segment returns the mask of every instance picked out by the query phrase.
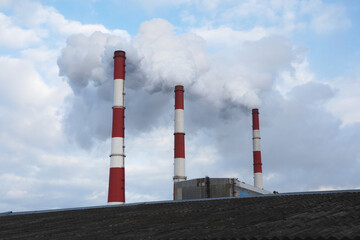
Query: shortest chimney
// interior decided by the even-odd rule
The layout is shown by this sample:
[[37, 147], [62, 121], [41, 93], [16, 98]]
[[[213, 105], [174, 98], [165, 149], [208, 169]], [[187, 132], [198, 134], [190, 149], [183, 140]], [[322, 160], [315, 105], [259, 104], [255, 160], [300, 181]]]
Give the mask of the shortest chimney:
[[252, 109], [252, 113], [253, 131], [253, 156], [254, 176], [254, 186], [263, 189], [262, 165], [261, 158], [260, 140], [259, 119], [259, 113], [258, 109]]

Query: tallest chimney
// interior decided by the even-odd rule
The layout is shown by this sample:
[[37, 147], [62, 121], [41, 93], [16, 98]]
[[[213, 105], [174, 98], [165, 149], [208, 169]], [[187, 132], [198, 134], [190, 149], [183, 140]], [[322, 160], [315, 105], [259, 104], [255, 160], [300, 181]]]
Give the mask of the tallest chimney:
[[262, 164], [261, 159], [260, 139], [259, 120], [259, 113], [258, 109], [252, 109], [253, 132], [253, 156], [254, 176], [254, 186], [263, 189]]
[[125, 202], [125, 182], [124, 159], [125, 158], [124, 151], [124, 115], [125, 107], [124, 102], [125, 88], [125, 61], [126, 57], [124, 51], [114, 51], [114, 90], [113, 113], [112, 135], [110, 161], [109, 187], [108, 194], [108, 204], [120, 204]]

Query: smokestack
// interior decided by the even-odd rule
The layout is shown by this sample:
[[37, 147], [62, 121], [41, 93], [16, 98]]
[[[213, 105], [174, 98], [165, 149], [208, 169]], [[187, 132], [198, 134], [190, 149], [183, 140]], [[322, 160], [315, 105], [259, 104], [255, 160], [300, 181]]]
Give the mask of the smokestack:
[[174, 182], [186, 181], [185, 170], [185, 142], [184, 119], [184, 87], [180, 85], [176, 85], [174, 90], [175, 94], [175, 118], [174, 141], [174, 176], [173, 178]]
[[253, 132], [253, 156], [254, 176], [254, 186], [263, 189], [262, 166], [261, 157], [260, 140], [259, 119], [259, 113], [258, 109], [252, 109]]
[[124, 115], [125, 107], [124, 103], [125, 89], [125, 61], [126, 57], [124, 51], [114, 51], [114, 92], [113, 113], [112, 136], [110, 162], [109, 187], [108, 194], [108, 204], [120, 204], [125, 202], [125, 182], [124, 159], [125, 158], [124, 151]]

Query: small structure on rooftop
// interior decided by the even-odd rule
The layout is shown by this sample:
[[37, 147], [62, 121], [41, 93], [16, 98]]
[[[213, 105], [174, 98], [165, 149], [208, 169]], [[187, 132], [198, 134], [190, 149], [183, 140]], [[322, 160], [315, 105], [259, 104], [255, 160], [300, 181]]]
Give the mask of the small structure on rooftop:
[[271, 192], [258, 188], [240, 181], [235, 178], [212, 178], [206, 177], [204, 178], [200, 178], [182, 181], [180, 182], [175, 182], [174, 187], [174, 200], [187, 200], [192, 199], [213, 198], [234, 197], [253, 196], [265, 194], [271, 194]]

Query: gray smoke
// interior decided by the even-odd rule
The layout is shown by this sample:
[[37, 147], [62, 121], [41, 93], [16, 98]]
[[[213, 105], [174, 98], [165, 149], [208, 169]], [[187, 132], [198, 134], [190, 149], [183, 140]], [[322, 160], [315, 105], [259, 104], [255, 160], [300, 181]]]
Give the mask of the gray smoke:
[[[105, 140], [109, 135], [111, 118], [112, 81], [113, 51], [120, 49], [127, 52], [126, 71], [127, 104], [129, 108], [128, 117], [134, 118], [127, 126], [129, 131], [143, 130], [151, 128], [161, 123], [165, 113], [169, 114], [172, 98], [171, 93], [175, 85], [180, 84], [185, 86], [187, 98], [192, 100], [203, 99], [207, 101], [207, 105], [215, 108], [217, 115], [226, 118], [232, 114], [231, 109], [241, 108], [247, 109], [261, 105], [260, 94], [264, 91], [271, 91], [279, 71], [291, 68], [291, 62], [298, 60], [300, 53], [293, 49], [288, 39], [280, 36], [272, 36], [255, 42], [247, 43], [232, 53], [210, 54], [206, 49], [204, 40], [198, 36], [192, 33], [180, 35], [176, 34], [172, 25], [164, 19], [154, 19], [141, 25], [137, 35], [129, 42], [117, 36], [96, 32], [88, 37], [81, 34], [70, 36], [58, 60], [60, 75], [64, 77], [71, 87], [75, 95], [68, 100], [69, 106], [67, 116], [65, 120], [65, 128], [69, 136], [73, 136], [82, 147], [90, 147], [95, 140]], [[147, 120], [140, 123], [138, 116], [143, 116], [144, 113]]]

